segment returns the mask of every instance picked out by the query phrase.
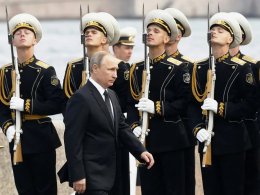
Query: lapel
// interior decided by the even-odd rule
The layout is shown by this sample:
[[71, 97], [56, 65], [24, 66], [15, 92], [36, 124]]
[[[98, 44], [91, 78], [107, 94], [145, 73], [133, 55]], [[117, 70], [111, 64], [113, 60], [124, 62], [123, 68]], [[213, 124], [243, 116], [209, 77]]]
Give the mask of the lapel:
[[113, 126], [112, 122], [109, 112], [103, 99], [101, 95], [94, 85], [90, 82], [87, 82], [87, 85], [89, 85], [91, 92], [98, 104], [105, 116], [109, 124], [110, 129], [114, 134], [114, 129], [113, 131], [114, 125]]

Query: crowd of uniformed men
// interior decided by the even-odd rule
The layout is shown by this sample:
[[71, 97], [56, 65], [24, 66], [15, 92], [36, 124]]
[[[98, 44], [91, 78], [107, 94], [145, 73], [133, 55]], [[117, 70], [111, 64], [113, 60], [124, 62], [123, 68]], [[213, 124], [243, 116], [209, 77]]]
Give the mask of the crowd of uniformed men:
[[[210, 86], [214, 77], [209, 77], [208, 70], [213, 66], [209, 58], [198, 61], [193, 61], [178, 50], [178, 45], [182, 38], [191, 36], [191, 27], [186, 17], [181, 11], [174, 8], [169, 8], [165, 10], [153, 10], [146, 14], [144, 22], [147, 34], [146, 41], [148, 60], [150, 72], [150, 79], [148, 97], [143, 96], [145, 78], [143, 72], [147, 69], [145, 60], [131, 65], [128, 63], [133, 51], [136, 30], [130, 27], [120, 30], [117, 20], [111, 15], [105, 12], [89, 13], [82, 17], [82, 28], [85, 39], [86, 56], [68, 62], [66, 69], [62, 87], [53, 67], [37, 58], [34, 53], [34, 47], [40, 40], [42, 36], [42, 30], [39, 21], [33, 16], [25, 13], [14, 16], [9, 22], [13, 45], [16, 49], [17, 62], [20, 75], [20, 97], [13, 96], [12, 72], [13, 68], [11, 63], [1, 67], [0, 74], [0, 125], [10, 144], [10, 151], [13, 155], [13, 146], [16, 133], [14, 112], [18, 109], [22, 114], [22, 129], [21, 140], [23, 161], [17, 165], [12, 165], [16, 186], [19, 194], [34, 195], [38, 194], [51, 195], [57, 194], [56, 171], [55, 167], [56, 161], [55, 149], [61, 145], [56, 130], [48, 116], [59, 113], [68, 114], [65, 110], [67, 102], [79, 88], [85, 85], [88, 79], [85, 75], [87, 65], [94, 54], [100, 51], [109, 51], [109, 45], [118, 59], [117, 79], [111, 88], [116, 92], [123, 113], [127, 113], [126, 121], [137, 138], [142, 134], [141, 112], [149, 113], [148, 122], [149, 133], [146, 137], [145, 147], [153, 156], [156, 164], [149, 170], [144, 167], [139, 168], [142, 195], [195, 195], [195, 164], [194, 149], [198, 141], [202, 161], [204, 144], [211, 139], [211, 165], [201, 168], [203, 185], [205, 195], [260, 195], [260, 135], [258, 114], [259, 102], [260, 62], [241, 52], [240, 46], [250, 44], [252, 37], [252, 32], [249, 22], [243, 15], [234, 12], [228, 13], [220, 12], [213, 15], [209, 20], [210, 34], [210, 44], [215, 66], [214, 72], [216, 77], [214, 86]], [[123, 147], [123, 143], [117, 143], [117, 173], [114, 184], [110, 189], [101, 189], [115, 195], [124, 195], [129, 194], [129, 175], [128, 152]], [[213, 113], [214, 124], [212, 133], [207, 130], [210, 113]], [[68, 179], [71, 183], [76, 182], [70, 176], [70, 169], [67, 176], [60, 176], [64, 180]], [[213, 89], [215, 95], [210, 97], [208, 88]], [[86, 178], [87, 187], [86, 195], [88, 190], [88, 181], [93, 178]], [[68, 113], [72, 115], [79, 115], [82, 113]]]

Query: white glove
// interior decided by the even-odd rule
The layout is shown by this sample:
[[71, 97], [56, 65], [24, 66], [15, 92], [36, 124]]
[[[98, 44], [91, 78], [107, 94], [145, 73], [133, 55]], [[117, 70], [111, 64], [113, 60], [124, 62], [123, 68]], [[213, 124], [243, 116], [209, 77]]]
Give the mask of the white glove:
[[206, 110], [213, 111], [215, 113], [217, 113], [218, 107], [218, 102], [215, 100], [211, 98], [206, 98], [204, 101], [202, 106], [201, 107], [202, 110]]
[[9, 126], [6, 132], [6, 134], [9, 144], [14, 138], [15, 133], [15, 129], [14, 125], [10, 125], [12, 126]]
[[203, 129], [199, 130], [196, 136], [197, 139], [201, 142], [203, 142], [209, 139], [210, 135], [206, 129], [202, 128]]
[[134, 134], [137, 138], [140, 137], [141, 133], [142, 130], [140, 126], [138, 126], [134, 128], [133, 132]]
[[10, 103], [10, 109], [18, 110], [19, 111], [24, 111], [24, 100], [20, 98], [16, 97], [12, 97]]
[[138, 101], [140, 102], [134, 106], [137, 107], [139, 111], [142, 111], [147, 112], [152, 114], [156, 113], [155, 112], [154, 102], [151, 100], [147, 98], [142, 98]]

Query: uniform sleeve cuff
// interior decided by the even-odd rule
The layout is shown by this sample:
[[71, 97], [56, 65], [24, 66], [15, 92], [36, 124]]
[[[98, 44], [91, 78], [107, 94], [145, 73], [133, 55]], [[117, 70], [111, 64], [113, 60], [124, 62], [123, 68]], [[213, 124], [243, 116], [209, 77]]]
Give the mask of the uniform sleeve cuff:
[[205, 128], [204, 125], [200, 124], [198, 125], [193, 129], [193, 133], [195, 137], [196, 137], [196, 136], [198, 132], [199, 131], [203, 128]]
[[140, 125], [139, 122], [134, 122], [130, 127], [133, 132], [134, 128]]
[[2, 129], [3, 129], [3, 132], [6, 136], [6, 132], [8, 128], [12, 125], [13, 125], [13, 122], [12, 121], [9, 121], [5, 122]]

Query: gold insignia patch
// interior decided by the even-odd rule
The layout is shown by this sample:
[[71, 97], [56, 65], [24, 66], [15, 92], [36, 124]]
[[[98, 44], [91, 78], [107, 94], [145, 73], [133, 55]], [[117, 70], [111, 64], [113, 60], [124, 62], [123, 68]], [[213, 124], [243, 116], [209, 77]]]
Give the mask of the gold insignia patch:
[[252, 73], [247, 73], [246, 76], [246, 82], [250, 84], [253, 84], [254, 81]]
[[183, 81], [186, 83], [190, 83], [190, 74], [189, 73], [185, 73], [184, 75], [183, 73]]
[[59, 84], [59, 80], [56, 75], [55, 75], [51, 77], [51, 84], [55, 86], [57, 86]]
[[124, 78], [125, 80], [129, 80], [129, 71], [128, 70], [124, 72]]

